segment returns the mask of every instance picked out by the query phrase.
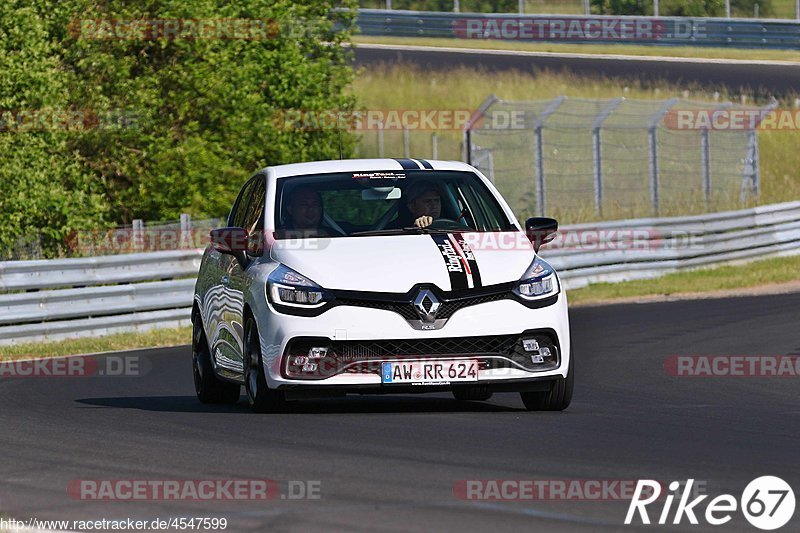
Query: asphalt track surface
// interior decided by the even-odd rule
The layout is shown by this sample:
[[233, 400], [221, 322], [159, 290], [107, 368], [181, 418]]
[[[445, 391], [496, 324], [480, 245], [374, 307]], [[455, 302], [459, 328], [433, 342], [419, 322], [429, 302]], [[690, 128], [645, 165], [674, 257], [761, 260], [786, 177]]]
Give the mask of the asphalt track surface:
[[[702, 87], [707, 90], [726, 89], [733, 94], [744, 93], [778, 97], [800, 93], [800, 64], [780, 61], [757, 61], [671, 59], [650, 57], [547, 53], [453, 49], [430, 47], [375, 45], [358, 45], [355, 51], [355, 65], [368, 67], [377, 63], [411, 63], [428, 70], [441, 70], [464, 66], [492, 72], [511, 70], [536, 73], [545, 70], [571, 73], [586, 76], [604, 77], [642, 82], [646, 86], [655, 86], [668, 82], [683, 88]], [[668, 55], [668, 48], [663, 52]]]
[[[738, 498], [749, 480], [762, 475], [778, 475], [800, 490], [798, 378], [677, 378], [664, 372], [664, 359], [673, 354], [800, 354], [800, 294], [576, 308], [570, 311], [577, 359], [576, 390], [572, 406], [563, 413], [527, 413], [516, 394], [498, 394], [490, 402], [460, 404], [447, 395], [371, 396], [308, 401], [289, 414], [253, 415], [243, 399], [233, 407], [204, 406], [194, 398], [188, 347], [126, 353], [142, 358], [145, 376], [121, 378], [17, 378], [0, 380], [0, 442], [5, 460], [0, 462], [0, 514], [17, 518], [96, 519], [207, 516], [227, 517], [230, 531], [608, 531], [640, 529], [622, 526], [628, 503], [621, 501], [563, 501], [473, 502], [454, 498], [453, 485], [463, 479], [614, 479], [703, 480], [711, 497], [727, 492]], [[72, 479], [225, 479], [319, 480], [321, 499], [298, 501], [128, 501], [94, 502], [71, 499], [65, 490]], [[714, 530], [757, 531], [737, 512], [731, 522]], [[690, 530], [684, 518], [683, 527], [651, 526], [649, 530]], [[800, 509], [784, 530], [798, 530]]]

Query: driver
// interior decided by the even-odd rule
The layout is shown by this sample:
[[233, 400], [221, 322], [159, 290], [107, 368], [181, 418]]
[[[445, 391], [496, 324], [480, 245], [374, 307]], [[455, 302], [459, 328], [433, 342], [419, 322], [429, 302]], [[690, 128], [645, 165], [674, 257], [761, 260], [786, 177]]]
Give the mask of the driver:
[[434, 183], [428, 182], [417, 182], [409, 187], [405, 194], [405, 206], [408, 212], [405, 216], [401, 215], [398, 219], [399, 227], [405, 227], [413, 225], [420, 228], [430, 226], [441, 214], [441, 197], [440, 190]]

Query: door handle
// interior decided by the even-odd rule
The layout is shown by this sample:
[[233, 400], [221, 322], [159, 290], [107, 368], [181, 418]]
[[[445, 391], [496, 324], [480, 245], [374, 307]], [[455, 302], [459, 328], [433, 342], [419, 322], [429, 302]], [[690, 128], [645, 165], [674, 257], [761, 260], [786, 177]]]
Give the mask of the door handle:
[[228, 275], [223, 275], [221, 280], [224, 287], [228, 287], [229, 283], [230, 280]]

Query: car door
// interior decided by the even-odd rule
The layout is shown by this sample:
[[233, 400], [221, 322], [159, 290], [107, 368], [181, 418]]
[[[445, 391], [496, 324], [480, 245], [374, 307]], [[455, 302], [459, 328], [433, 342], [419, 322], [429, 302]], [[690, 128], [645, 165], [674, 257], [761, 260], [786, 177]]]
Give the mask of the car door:
[[[243, 365], [243, 344], [244, 334], [243, 330], [244, 324], [243, 316], [244, 296], [247, 290], [247, 269], [251, 263], [244, 266], [235, 259], [229, 263], [228, 276], [228, 291], [230, 295], [232, 312], [227, 315], [230, 321], [229, 326], [231, 330], [236, 332], [237, 344], [236, 343], [237, 352], [232, 355], [239, 364]], [[265, 177], [261, 176], [255, 182], [251, 192], [248, 206], [242, 219], [243, 227], [248, 232], [248, 241], [250, 236], [255, 236], [259, 232], [263, 232], [266, 194]]]
[[[242, 340], [242, 318], [243, 295], [240, 286], [232, 286], [231, 281], [233, 273], [240, 267], [238, 260], [232, 254], [220, 254], [217, 267], [218, 279], [213, 291], [214, 297], [211, 307], [213, 309], [211, 321], [213, 329], [212, 352], [217, 366], [238, 373], [242, 372], [241, 346]], [[249, 180], [242, 188], [228, 219], [228, 227], [245, 227], [248, 211], [254, 188], [259, 180], [255, 177]]]

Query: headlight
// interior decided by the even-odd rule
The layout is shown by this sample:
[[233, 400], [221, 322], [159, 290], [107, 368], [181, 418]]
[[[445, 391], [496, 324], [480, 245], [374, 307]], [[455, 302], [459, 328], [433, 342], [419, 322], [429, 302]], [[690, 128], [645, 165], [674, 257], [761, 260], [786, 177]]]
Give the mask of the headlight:
[[313, 309], [321, 307], [333, 299], [333, 295], [309, 279], [284, 265], [280, 265], [269, 275], [267, 283], [267, 292], [270, 300], [274, 305], [306, 309]]
[[523, 275], [514, 287], [513, 292], [522, 299], [530, 301], [542, 299], [557, 294], [560, 290], [558, 278], [553, 268], [546, 262], [537, 256], [537, 257]]

